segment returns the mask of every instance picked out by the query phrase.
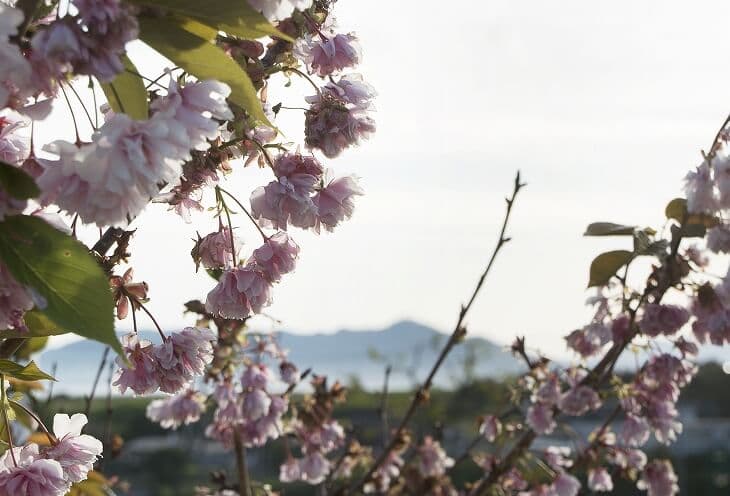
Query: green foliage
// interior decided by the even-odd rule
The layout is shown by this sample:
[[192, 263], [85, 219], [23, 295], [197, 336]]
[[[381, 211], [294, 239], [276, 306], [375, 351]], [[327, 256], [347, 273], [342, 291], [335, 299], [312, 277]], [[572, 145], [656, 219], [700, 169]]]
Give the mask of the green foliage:
[[665, 214], [668, 219], [676, 220], [681, 226], [681, 235], [684, 237], [696, 237], [703, 238], [706, 234], [706, 230], [719, 224], [721, 220], [712, 215], [689, 213], [687, 209], [687, 200], [680, 198], [676, 198], [669, 202], [665, 209]]
[[606, 252], [599, 255], [592, 261], [590, 268], [590, 274], [588, 287], [601, 286], [607, 284], [611, 277], [613, 277], [619, 269], [630, 262], [635, 254], [626, 250], [616, 250], [614, 251]]
[[32, 178], [19, 168], [11, 165], [4, 162], [0, 161], [0, 186], [6, 190], [11, 197], [21, 200], [37, 197], [40, 193], [39, 189]]
[[597, 222], [595, 223], [591, 223], [586, 229], [584, 236], [601, 236], [624, 235], [631, 236], [636, 228], [635, 226], [628, 226], [607, 222]]
[[122, 60], [125, 70], [117, 75], [114, 80], [108, 83], [102, 83], [102, 88], [110, 106], [116, 113], [124, 113], [137, 120], [144, 120], [148, 118], [149, 114], [147, 94], [142, 78], [138, 74], [136, 67], [126, 55], [122, 55]]
[[229, 100], [247, 111], [250, 116], [256, 121], [273, 127], [265, 115], [253, 84], [247, 73], [221, 49], [209, 41], [185, 29], [180, 21], [170, 18], [140, 18], [140, 39], [185, 70], [199, 79], [216, 79], [229, 85], [232, 91]]
[[23, 343], [18, 350], [14, 353], [14, 356], [20, 359], [26, 360], [30, 359], [30, 356], [42, 350], [46, 346], [48, 341], [48, 336], [42, 337], [36, 337], [23, 340]]
[[25, 365], [18, 364], [10, 360], [0, 359], [0, 374], [24, 381], [49, 380], [55, 381], [56, 379], [52, 376], [44, 372], [32, 361]]
[[255, 39], [267, 36], [273, 36], [289, 41], [293, 41], [290, 37], [281, 32], [268, 22], [264, 16], [255, 10], [246, 1], [232, 0], [210, 0], [203, 2], [196, 0], [132, 0], [135, 4], [163, 9], [168, 12], [180, 16], [192, 18], [206, 25], [227, 33], [245, 39]]
[[[19, 282], [34, 289], [45, 301], [41, 312], [58, 326], [55, 333], [60, 333], [59, 328], [109, 345], [121, 354], [122, 350], [114, 332], [113, 313], [113, 303], [107, 277], [85, 246], [76, 240], [57, 230], [41, 219], [29, 216], [10, 216], [0, 223], [0, 258]], [[31, 326], [31, 337], [35, 335]], [[8, 336], [0, 332], [1, 337]]]

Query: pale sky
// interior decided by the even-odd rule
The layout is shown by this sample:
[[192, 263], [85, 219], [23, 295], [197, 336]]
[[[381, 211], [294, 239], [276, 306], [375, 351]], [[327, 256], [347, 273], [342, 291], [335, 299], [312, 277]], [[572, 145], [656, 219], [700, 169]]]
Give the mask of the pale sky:
[[[335, 8], [342, 27], [358, 31], [365, 60], [359, 70], [379, 92], [375, 116], [379, 130], [370, 141], [327, 164], [339, 174], [359, 174], [367, 195], [358, 199], [354, 218], [331, 234], [317, 236], [296, 230], [291, 233], [303, 249], [298, 268], [273, 290], [275, 302], [268, 312], [283, 321], [283, 329], [304, 332], [331, 332], [341, 328], [381, 328], [406, 317], [449, 331], [461, 304], [469, 295], [495, 241], [515, 171], [519, 168], [528, 186], [518, 200], [510, 230], [513, 241], [505, 249], [467, 321], [469, 332], [506, 344], [517, 334], [526, 335], [529, 343], [555, 355], [564, 353], [563, 335], [586, 321], [584, 302], [589, 262], [599, 252], [624, 246], [629, 240], [581, 237], [586, 225], [594, 220], [661, 226], [665, 203], [680, 193], [682, 177], [700, 160], [699, 149], [707, 147], [730, 108], [730, 67], [725, 61], [730, 3], [718, 1], [476, 1], [446, 4], [435, 0], [340, 0]], [[211, 216], [199, 214], [190, 226], [160, 205], [152, 205], [133, 226], [139, 229], [132, 245], [136, 275], [150, 284], [151, 308], [169, 330], [182, 326], [181, 304], [188, 299], [203, 299], [214, 283], [207, 275], [190, 276], [193, 268], [189, 253], [196, 228], [204, 235], [217, 227]], [[246, 201], [251, 190], [270, 181], [270, 172], [239, 168], [226, 185]], [[145, 75], [157, 76], [162, 65], [137, 46], [130, 54]], [[286, 111], [277, 123], [296, 140], [301, 113]], [[301, 106], [297, 89], [270, 92], [270, 102]], [[236, 221], [250, 251], [261, 242], [253, 228], [242, 217]]]

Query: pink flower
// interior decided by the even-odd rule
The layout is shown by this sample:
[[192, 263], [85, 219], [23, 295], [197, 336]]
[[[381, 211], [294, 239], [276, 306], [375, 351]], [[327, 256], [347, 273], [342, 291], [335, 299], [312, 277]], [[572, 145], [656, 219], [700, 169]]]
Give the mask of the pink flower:
[[276, 181], [270, 182], [267, 186], [257, 188], [252, 194], [250, 200], [253, 218], [260, 219], [260, 225], [283, 230], [287, 229], [288, 224], [304, 229], [313, 228], [317, 223], [317, 208], [310, 196], [298, 193], [296, 185], [289, 182], [285, 176]]
[[122, 343], [131, 367], [119, 358], [116, 361], [119, 367], [113, 384], [118, 387], [121, 393], [125, 393], [126, 389], [131, 389], [136, 394], [141, 395], [150, 394], [156, 391], [159, 386], [159, 381], [158, 377], [155, 357], [153, 353], [154, 350], [151, 342], [144, 340], [140, 341], [136, 334], [132, 333], [122, 336]]
[[346, 148], [359, 143], [363, 139], [367, 139], [375, 130], [375, 123], [368, 113], [372, 108], [372, 101], [376, 95], [372, 87], [363, 82], [362, 76], [354, 73], [343, 77], [337, 82], [328, 83], [319, 94], [306, 98], [311, 105], [305, 116], [305, 142], [308, 147], [319, 149], [329, 158], [333, 158], [337, 156]]
[[613, 482], [611, 476], [605, 468], [599, 467], [588, 470], [588, 486], [591, 491], [598, 492], [609, 492], [613, 491]]
[[439, 443], [433, 440], [430, 436], [426, 436], [422, 443], [418, 448], [418, 469], [423, 477], [437, 477], [445, 474], [447, 469], [454, 465], [454, 460], [448, 456]]
[[4, 264], [0, 262], [0, 330], [11, 329], [22, 330], [26, 329], [23, 317], [26, 311], [31, 310], [34, 306], [34, 302], [31, 294], [20, 284], [15, 279]]
[[528, 424], [536, 433], [541, 435], [550, 434], [556, 428], [556, 423], [553, 417], [553, 406], [543, 403], [537, 403], [532, 405], [528, 409], [526, 419]]
[[649, 424], [644, 418], [636, 416], [637, 415], [628, 414], [623, 424], [621, 435], [622, 442], [628, 446], [637, 447], [643, 446], [648, 441], [649, 435]]
[[353, 197], [359, 195], [363, 195], [364, 191], [359, 187], [356, 176], [347, 176], [333, 180], [325, 187], [317, 192], [313, 199], [314, 202], [317, 207], [317, 222], [315, 229], [318, 233], [321, 225], [327, 230], [331, 232], [341, 221], [349, 219], [352, 215], [354, 211]]
[[20, 50], [18, 45], [9, 41], [9, 37], [17, 35], [18, 27], [23, 21], [24, 15], [21, 10], [0, 3], [0, 109], [9, 106], [16, 108], [20, 107], [25, 103], [26, 95], [20, 95], [21, 90], [28, 91], [32, 73], [31, 66]]
[[494, 442], [501, 432], [502, 428], [502, 425], [500, 421], [496, 416], [492, 415], [485, 415], [482, 419], [479, 425], [479, 432], [486, 440], [490, 442]]
[[654, 460], [646, 466], [637, 485], [638, 489], [646, 490], [649, 496], [673, 496], [679, 493], [679, 488], [677, 484], [677, 477], [674, 471], [671, 463], [667, 460]]
[[220, 125], [216, 120], [233, 120], [233, 114], [225, 100], [231, 92], [230, 87], [223, 83], [212, 80], [208, 80], [187, 84], [181, 88], [171, 77], [167, 97], [155, 100], [150, 107], [158, 115], [165, 120], [170, 132], [170, 139], [182, 149], [207, 150], [210, 146], [209, 140], [215, 140], [220, 134], [219, 129]]
[[346, 68], [358, 65], [361, 59], [361, 50], [356, 36], [352, 33], [344, 34], [331, 32], [305, 36], [298, 41], [294, 48], [294, 52], [310, 68], [310, 72], [323, 77], [336, 73]]
[[628, 339], [632, 336], [631, 319], [627, 315], [623, 314], [612, 321], [611, 328], [612, 339], [617, 342], [621, 343]]
[[241, 386], [245, 389], [266, 389], [270, 378], [270, 374], [267, 365], [259, 364], [253, 364], [248, 366], [247, 366], [241, 376]]
[[89, 435], [81, 434], [81, 430], [88, 422], [86, 415], [78, 413], [70, 417], [65, 414], [55, 414], [53, 424], [53, 430], [59, 444], [52, 445], [43, 452], [44, 457], [55, 460], [60, 463], [64, 473], [64, 478], [70, 482], [79, 482], [85, 480], [103, 451], [103, 445], [99, 440]]
[[329, 473], [331, 469], [331, 462], [324, 457], [320, 452], [315, 452], [308, 454], [300, 460], [299, 465], [301, 472], [301, 480], [313, 485], [321, 483]]
[[301, 473], [300, 464], [298, 460], [290, 456], [280, 467], [279, 478], [280, 482], [289, 483], [295, 482], [301, 480]]
[[62, 466], [57, 460], [45, 459], [39, 454], [38, 444], [30, 444], [20, 448], [13, 448], [13, 453], [18, 464], [16, 468], [10, 452], [6, 451], [0, 458], [0, 496], [64, 496], [72, 484], [67, 480]]
[[202, 328], [187, 327], [178, 333], [173, 333], [160, 345], [155, 347], [154, 352], [158, 367], [160, 390], [172, 394], [176, 394], [197, 376], [203, 375], [206, 365], [212, 361], [213, 355], [213, 350], [211, 342], [216, 340], [215, 334], [208, 329]]
[[0, 161], [13, 165], [21, 165], [28, 156], [30, 151], [29, 146], [28, 137], [19, 135], [18, 131], [23, 128], [27, 127], [28, 123], [24, 120], [11, 114], [3, 113], [6, 115], [0, 115]]
[[589, 411], [598, 409], [602, 405], [598, 395], [594, 390], [587, 386], [576, 386], [562, 395], [558, 405], [561, 410], [568, 415], [577, 416], [581, 416]]
[[[197, 242], [192, 254], [196, 262], [201, 264], [207, 269], [229, 268], [233, 267], [235, 257], [237, 260], [243, 242], [239, 237], [234, 234], [232, 236], [230, 228], [226, 227], [221, 227], [218, 231], [208, 234]], [[236, 249], [235, 254], [232, 253], [232, 247]]]
[[719, 193], [718, 202], [719, 207], [726, 208], [730, 208], [730, 156], [728, 153], [730, 150], [725, 146], [717, 152], [712, 160], [712, 166], [714, 174], [715, 185], [716, 185]]
[[711, 213], [717, 210], [718, 207], [715, 195], [710, 165], [705, 161], [693, 171], [690, 171], [685, 178], [685, 184], [684, 188], [687, 198], [687, 207], [689, 212], [694, 213]]
[[307, 196], [315, 191], [315, 186], [323, 179], [324, 169], [317, 159], [313, 156], [308, 156], [297, 153], [284, 153], [277, 158], [274, 164], [274, 172], [279, 179], [286, 178], [287, 182], [298, 195]]
[[271, 400], [267, 393], [260, 389], [254, 389], [244, 394], [242, 408], [242, 415], [247, 422], [251, 422], [256, 421], [268, 414], [271, 404]]
[[244, 319], [251, 315], [260, 313], [264, 307], [270, 305], [271, 301], [270, 291], [271, 284], [262, 271], [253, 265], [226, 270], [223, 274], [217, 286], [208, 294], [206, 302], [206, 310], [212, 314], [231, 319]]
[[730, 253], [730, 226], [722, 224], [708, 230], [707, 235], [707, 245], [708, 249], [715, 253]]
[[550, 487], [554, 496], [577, 496], [581, 486], [580, 482], [573, 476], [563, 471], [559, 471], [558, 475], [554, 480]]
[[676, 333], [689, 319], [690, 315], [684, 308], [674, 305], [652, 304], [645, 305], [644, 313], [639, 325], [643, 333], [649, 336], [656, 336], [660, 334], [670, 335]]
[[547, 377], [537, 390], [532, 398], [533, 402], [538, 402], [551, 405], [557, 404], [560, 399], [562, 392], [560, 380], [556, 373], [549, 373]]
[[372, 481], [367, 483], [364, 487], [365, 494], [374, 493], [384, 493], [390, 486], [393, 479], [397, 479], [400, 473], [404, 463], [401, 453], [394, 450], [388, 453], [387, 457], [381, 465], [375, 472], [372, 477]]
[[582, 329], [576, 330], [566, 337], [567, 345], [584, 357], [589, 357], [595, 354], [602, 349], [602, 347], [612, 339], [611, 329], [602, 323], [593, 323], [586, 326]]
[[252, 256], [256, 263], [256, 265], [268, 280], [272, 282], [278, 282], [282, 275], [293, 271], [299, 254], [299, 246], [284, 232], [279, 232], [266, 240], [263, 245], [254, 251]]
[[197, 422], [206, 408], [206, 396], [199, 392], [192, 390], [188, 390], [169, 398], [154, 400], [146, 407], [146, 415], [151, 421], [159, 423], [162, 428], [176, 430], [182, 425], [187, 425]]
[[280, 373], [282, 381], [291, 386], [299, 382], [300, 378], [300, 374], [299, 370], [296, 365], [291, 362], [287, 361], [282, 361], [280, 364]]
[[566, 446], [549, 446], [544, 453], [546, 463], [555, 470], [559, 470], [564, 467], [568, 468], [573, 465], [573, 460], [570, 459], [571, 449]]

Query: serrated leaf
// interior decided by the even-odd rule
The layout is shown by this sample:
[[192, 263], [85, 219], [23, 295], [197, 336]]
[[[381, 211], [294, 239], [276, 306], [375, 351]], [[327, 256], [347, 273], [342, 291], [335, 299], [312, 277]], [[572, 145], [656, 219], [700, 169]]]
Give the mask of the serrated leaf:
[[121, 57], [125, 70], [121, 72], [109, 83], [101, 83], [101, 86], [111, 108], [118, 113], [125, 113], [130, 117], [137, 120], [146, 120], [149, 116], [149, 112], [147, 94], [144, 83], [132, 61], [125, 54]]
[[597, 222], [595, 223], [591, 223], [586, 229], [584, 236], [600, 236], [623, 235], [632, 235], [636, 227], [634, 226], [629, 226], [607, 222]]
[[0, 185], [11, 197], [19, 200], [23, 200], [37, 197], [40, 193], [39, 189], [32, 178], [22, 170], [10, 164], [0, 161]]
[[140, 26], [140, 39], [185, 70], [201, 80], [214, 79], [228, 84], [231, 89], [230, 100], [247, 111], [253, 119], [268, 126], [273, 127], [264, 113], [255, 88], [247, 73], [220, 48], [208, 41], [187, 31], [175, 19], [153, 18], [141, 18], [139, 22]]
[[294, 40], [274, 27], [263, 15], [252, 8], [247, 1], [209, 0], [202, 2], [198, 0], [131, 0], [135, 4], [163, 9], [168, 12], [198, 20], [205, 24], [231, 35], [250, 40], [270, 36], [280, 38], [290, 42]]
[[32, 361], [25, 365], [18, 364], [10, 360], [0, 359], [0, 374], [26, 381], [47, 380], [55, 381], [56, 379], [52, 376], [44, 372]]
[[590, 274], [588, 287], [601, 286], [607, 284], [611, 277], [615, 275], [620, 268], [630, 262], [633, 257], [633, 253], [626, 250], [615, 250], [598, 255], [592, 262], [590, 268]]
[[46, 302], [39, 310], [60, 328], [109, 345], [118, 353], [124, 354], [114, 331], [113, 311], [114, 307], [107, 277], [84, 245], [67, 235], [57, 230], [41, 219], [29, 216], [10, 216], [0, 223], [0, 257], [12, 274], [21, 284], [33, 288]]

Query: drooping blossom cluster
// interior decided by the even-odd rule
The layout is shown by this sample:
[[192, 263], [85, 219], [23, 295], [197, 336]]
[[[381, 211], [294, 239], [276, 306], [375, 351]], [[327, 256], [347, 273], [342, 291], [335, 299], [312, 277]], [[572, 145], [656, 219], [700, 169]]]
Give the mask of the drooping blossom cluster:
[[361, 49], [355, 33], [337, 33], [334, 18], [330, 16], [315, 32], [306, 34], [303, 38], [299, 39], [294, 48], [294, 54], [304, 62], [311, 73], [323, 77], [337, 73], [345, 69], [357, 66], [361, 59]]
[[[274, 374], [265, 362], [266, 358], [280, 361], [282, 365], [286, 363], [286, 355], [273, 340], [264, 339], [255, 343], [252, 349], [247, 352], [243, 350], [233, 352], [244, 361], [243, 371], [236, 375], [231, 369], [216, 378], [215, 388], [212, 396], [216, 404], [212, 422], [206, 429], [206, 436], [221, 442], [228, 448], [233, 447], [237, 439], [245, 447], [261, 447], [270, 440], [276, 439], [284, 433], [283, 416], [288, 409], [289, 401], [286, 394], [274, 393]], [[249, 353], [258, 358], [254, 361], [250, 360]], [[292, 384], [297, 384], [297, 376]]]
[[121, 358], [117, 358], [118, 369], [114, 383], [123, 394], [128, 388], [138, 395], [151, 394], [158, 390], [171, 394], [176, 394], [189, 385], [195, 378], [203, 375], [206, 367], [214, 357], [212, 343], [217, 337], [208, 329], [188, 327], [179, 332], [167, 336], [161, 344], [154, 345], [148, 340], [140, 340], [137, 334], [131, 333], [124, 336], [122, 340], [129, 366]]
[[30, 56], [30, 60], [35, 72], [34, 76], [44, 76], [43, 80], [36, 81], [39, 86], [48, 85], [49, 93], [53, 91], [53, 86], [64, 79], [67, 74], [84, 75], [91, 75], [103, 82], [111, 81], [116, 75], [125, 69], [121, 59], [127, 43], [137, 38], [138, 31], [137, 20], [130, 7], [118, 1], [77, 0], [71, 3], [79, 10], [77, 15], [68, 14], [45, 25], [40, 25], [38, 32], [32, 37]]
[[66, 494], [73, 483], [85, 480], [103, 451], [102, 443], [93, 437], [80, 432], [88, 421], [84, 414], [76, 414], [70, 417], [64, 414], [55, 414], [53, 425], [55, 438], [49, 446], [41, 448], [38, 444], [32, 443], [5, 452], [0, 459], [0, 495], [5, 496], [31, 495], [38, 496], [62, 496]]
[[302, 481], [312, 485], [318, 484], [325, 480], [333, 469], [333, 463], [328, 457], [333, 451], [343, 446], [345, 442], [345, 433], [339, 422], [331, 417], [335, 402], [343, 401], [345, 392], [338, 382], [328, 387], [326, 377], [315, 376], [311, 381], [314, 391], [310, 398], [296, 409], [296, 417], [287, 424], [286, 431], [298, 441], [301, 456], [297, 457], [290, 454], [280, 468], [280, 479], [285, 482]]
[[175, 430], [181, 426], [197, 422], [205, 411], [206, 407], [206, 396], [200, 392], [190, 389], [167, 398], [155, 400], [149, 403], [146, 409], [146, 416], [152, 421], [160, 424], [162, 428]]
[[92, 142], [79, 146], [61, 141], [50, 144], [45, 148], [58, 156], [58, 160], [41, 160], [45, 170], [36, 181], [42, 190], [41, 200], [43, 204], [54, 203], [67, 212], [78, 214], [83, 221], [101, 226], [122, 225], [137, 216], [159, 192], [161, 184], [176, 184], [181, 176], [183, 163], [191, 158], [191, 150], [205, 150], [209, 145], [209, 140], [217, 136], [218, 120], [231, 119], [232, 115], [225, 100], [231, 91], [227, 85], [214, 81], [191, 82], [183, 87], [171, 80], [167, 95], [156, 100], [151, 107], [152, 115], [148, 120], [136, 121], [124, 114], [108, 115], [106, 122], [92, 137]]
[[335, 158], [345, 149], [358, 144], [376, 131], [375, 121], [369, 115], [374, 107], [373, 101], [376, 94], [373, 88], [364, 81], [360, 74], [349, 74], [341, 77], [336, 81], [331, 81], [315, 95], [306, 98], [311, 105], [306, 114], [305, 129], [305, 143], [309, 148], [321, 150], [324, 155], [329, 158]]

